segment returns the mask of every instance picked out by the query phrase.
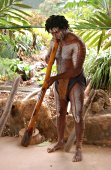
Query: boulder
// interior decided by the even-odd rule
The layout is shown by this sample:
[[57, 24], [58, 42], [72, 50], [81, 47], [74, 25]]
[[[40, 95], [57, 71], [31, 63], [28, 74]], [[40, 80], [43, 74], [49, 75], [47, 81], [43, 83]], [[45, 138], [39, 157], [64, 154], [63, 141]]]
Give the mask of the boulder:
[[96, 115], [87, 117], [86, 121], [85, 122], [85, 139], [84, 141], [89, 144], [103, 145], [110, 146], [111, 146], [111, 113], [106, 113], [108, 114]]

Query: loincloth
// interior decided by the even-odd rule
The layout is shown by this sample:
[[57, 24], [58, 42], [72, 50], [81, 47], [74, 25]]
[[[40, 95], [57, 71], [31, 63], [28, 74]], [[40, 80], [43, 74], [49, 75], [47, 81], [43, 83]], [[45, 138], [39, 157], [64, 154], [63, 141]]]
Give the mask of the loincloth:
[[81, 73], [77, 76], [73, 78], [69, 79], [71, 80], [63, 79], [62, 79], [58, 81], [58, 79], [55, 83], [55, 88], [58, 93], [60, 98], [63, 99], [67, 99], [69, 102], [69, 97], [68, 97], [71, 90], [73, 86], [77, 83], [84, 89], [85, 89], [86, 85], [86, 79], [83, 72]]

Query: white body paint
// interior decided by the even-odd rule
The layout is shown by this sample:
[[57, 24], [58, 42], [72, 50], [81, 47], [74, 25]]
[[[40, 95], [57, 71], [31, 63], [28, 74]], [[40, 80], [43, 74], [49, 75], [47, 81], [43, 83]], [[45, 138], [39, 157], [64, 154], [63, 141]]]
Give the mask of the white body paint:
[[[66, 69], [64, 66], [64, 62], [67, 60], [68, 60], [72, 59], [73, 65], [75, 68], [77, 64], [77, 58], [79, 54], [79, 45], [80, 47], [79, 43], [75, 42], [77, 43], [68, 44], [70, 45], [65, 45], [62, 47], [59, 46], [57, 51], [55, 59], [58, 60], [59, 58], [59, 63], [57, 67], [58, 73], [62, 73], [67, 70]], [[51, 41], [51, 47], [53, 48], [54, 43], [55, 42]]]

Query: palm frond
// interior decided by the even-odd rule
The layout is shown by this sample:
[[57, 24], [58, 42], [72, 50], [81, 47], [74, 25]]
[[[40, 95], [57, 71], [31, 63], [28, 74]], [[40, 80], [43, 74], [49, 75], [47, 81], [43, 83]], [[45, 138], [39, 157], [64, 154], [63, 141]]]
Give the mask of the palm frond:
[[[8, 27], [9, 26], [11, 26], [15, 25], [15, 20], [17, 21], [16, 24], [17, 26], [17, 22], [19, 26], [20, 24], [18, 23], [21, 23], [21, 25], [30, 25], [27, 21], [25, 17], [27, 16], [31, 16], [28, 13], [23, 11], [22, 9], [24, 8], [26, 9], [27, 8], [31, 8], [31, 7], [27, 5], [22, 3], [22, 0], [0, 0], [0, 25], [3, 26], [3, 24], [5, 28], [6, 25], [4, 23], [7, 23], [5, 22], [4, 22], [4, 18], [7, 22]], [[21, 8], [21, 9], [18, 9], [18, 7]]]
[[111, 39], [107, 42], [106, 42], [103, 48], [103, 50], [105, 50], [110, 47], [111, 47]]
[[[111, 31], [111, 16], [109, 16], [106, 14], [102, 12], [99, 12], [92, 17], [88, 20], [87, 21], [85, 20], [76, 24], [75, 25], [75, 29], [78, 29], [78, 31], [77, 31], [79, 35], [81, 35], [82, 38], [88, 46], [89, 47], [93, 47], [97, 46], [98, 53], [100, 49], [105, 50], [111, 46], [111, 37], [110, 39]], [[81, 33], [82, 31], [82, 35]], [[83, 30], [80, 30], [81, 29]]]

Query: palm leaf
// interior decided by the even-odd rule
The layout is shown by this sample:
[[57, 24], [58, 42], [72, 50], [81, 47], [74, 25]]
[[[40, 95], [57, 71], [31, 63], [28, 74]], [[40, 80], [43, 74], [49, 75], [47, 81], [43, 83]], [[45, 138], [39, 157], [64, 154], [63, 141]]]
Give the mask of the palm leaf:
[[89, 47], [95, 47], [96, 45], [96, 43], [97, 45], [100, 38], [100, 34], [101, 36], [100, 32], [97, 32], [96, 31], [95, 36], [93, 36], [91, 40], [89, 40], [87, 44], [88, 44]]
[[24, 20], [22, 17], [20, 21], [20, 17], [16, 16], [15, 17], [14, 15], [12, 20], [12, 16], [8, 16], [7, 19], [8, 21], [16, 23], [16, 25], [29, 25], [29, 22], [25, 20]]
[[109, 42], [106, 43], [102, 49], [105, 50], [110, 47], [111, 47], [111, 40], [110, 38]]
[[4, 12], [5, 17], [7, 14], [7, 17], [13, 18], [14, 16], [18, 16], [18, 18], [22, 18], [22, 19], [26, 20], [26, 16], [25, 18], [22, 14], [17, 13], [17, 11], [15, 12], [11, 11], [8, 11]]
[[[84, 41], [85, 41], [88, 46], [89, 47], [93, 47], [97, 46], [98, 53], [100, 49], [105, 50], [111, 46], [110, 38], [111, 32], [110, 34], [111, 26], [111, 17], [106, 14], [105, 14], [102, 12], [98, 12], [95, 16], [90, 18], [90, 19], [86, 21], [85, 19], [84, 21], [77, 23], [79, 24], [75, 24], [75, 29], [81, 29], [85, 29], [83, 33], [83, 30], [82, 31], [82, 37]], [[78, 34], [81, 34], [81, 31], [78, 30]], [[92, 32], [90, 31], [91, 29], [92, 31]]]
[[95, 16], [95, 18], [92, 18], [90, 19], [90, 23], [95, 24], [93, 25], [97, 25], [95, 26], [102, 28], [100, 27], [105, 27], [105, 23], [103, 22], [101, 21], [103, 20], [99, 20], [98, 16]]
[[23, 4], [19, 4], [18, 2], [18, 4], [16, 3], [12, 5], [23, 8], [31, 8], [31, 6]]
[[25, 15], [26, 16], [32, 17], [31, 16], [31, 15], [26, 12], [21, 10], [17, 8], [12, 7], [11, 9], [13, 9], [15, 11], [20, 12], [20, 13]]
[[5, 0], [4, 2], [6, 3], [3, 5], [7, 6], [9, 4], [9, 0]]
[[97, 15], [98, 19], [105, 23], [106, 24], [104, 25], [111, 26], [111, 17], [101, 12], [100, 11]]
[[8, 21], [4, 18], [1, 17], [0, 20], [0, 25], [2, 26], [7, 25], [11, 26], [12, 24], [15, 25], [17, 25], [15, 23]]
[[[10, 25], [15, 25], [14, 21], [16, 20], [17, 21], [16, 24], [16, 26], [18, 21], [18, 25], [30, 25], [28, 21], [25, 18], [25, 16], [30, 16], [30, 15], [23, 11], [18, 9], [18, 7], [27, 8], [31, 8], [30, 6], [20, 3], [23, 1], [21, 0], [1, 0], [0, 7], [1, 5], [0, 16], [0, 25], [5, 27], [4, 22], [5, 24], [4, 20], [5, 18], [7, 21], [7, 25], [9, 26]], [[4, 17], [4, 19], [2, 18]], [[9, 25], [8, 23], [9, 21]], [[19, 24], [20, 23], [22, 24]]]
[[4, 4], [4, 0], [1, 0], [0, 3], [0, 9], [2, 9]]
[[105, 32], [106, 31], [102, 30], [99, 41], [98, 42], [97, 51], [99, 54], [99, 51], [102, 45], [102, 41], [105, 34]]
[[92, 30], [88, 30], [90, 31], [87, 33], [84, 32], [84, 35], [82, 36], [84, 40], [84, 42], [86, 42], [92, 38], [93, 36], [94, 38], [95, 32], [92, 32]]

